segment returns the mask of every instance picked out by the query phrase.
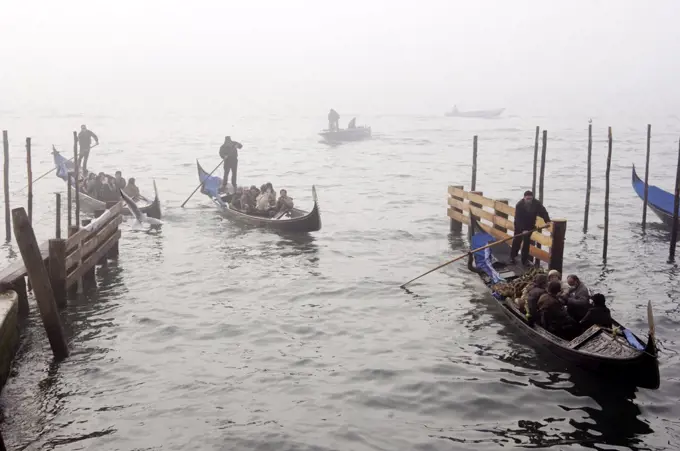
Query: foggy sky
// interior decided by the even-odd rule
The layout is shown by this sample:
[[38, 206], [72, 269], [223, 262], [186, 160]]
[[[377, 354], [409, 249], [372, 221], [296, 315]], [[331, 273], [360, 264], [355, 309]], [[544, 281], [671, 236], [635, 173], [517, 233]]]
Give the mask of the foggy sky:
[[324, 115], [329, 106], [355, 112], [440, 114], [456, 104], [462, 109], [505, 107], [523, 112], [577, 111], [582, 113], [612, 109], [673, 113], [680, 102], [680, 64], [675, 54], [680, 31], [674, 22], [680, 10], [680, 1], [585, 1], [557, 2], [535, 1], [393, 1], [375, 0], [334, 2], [289, 0], [252, 1], [120, 0], [115, 2], [34, 0], [30, 1], [6, 0], [1, 7], [0, 46], [0, 111], [35, 108], [94, 113], [114, 109], [228, 110], [255, 113], [320, 110]]

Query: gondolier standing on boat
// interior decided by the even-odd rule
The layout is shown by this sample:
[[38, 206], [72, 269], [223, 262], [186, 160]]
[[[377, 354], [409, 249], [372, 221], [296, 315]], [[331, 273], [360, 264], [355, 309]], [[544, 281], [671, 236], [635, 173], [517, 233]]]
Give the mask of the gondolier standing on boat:
[[532, 191], [529, 190], [524, 193], [523, 199], [518, 202], [515, 208], [514, 229], [515, 236], [512, 243], [511, 258], [511, 262], [514, 263], [521, 246], [521, 260], [522, 264], [528, 264], [530, 243], [530, 233], [523, 236], [516, 236], [523, 232], [533, 230], [536, 226], [536, 220], [539, 216], [547, 223], [551, 222], [550, 217], [547, 211], [540, 201], [534, 199]]
[[339, 129], [339, 122], [340, 116], [335, 110], [331, 108], [329, 113], [328, 116], [329, 127], [329, 131], [338, 131]]
[[224, 162], [224, 175], [222, 183], [222, 188], [226, 187], [230, 170], [232, 176], [231, 181], [234, 191], [237, 187], [237, 178], [238, 156], [238, 150], [243, 147], [241, 143], [232, 140], [230, 136], [226, 136], [224, 144], [220, 147], [219, 154]]
[[78, 162], [83, 171], [87, 171], [87, 163], [89, 155], [91, 148], [91, 141], [93, 137], [97, 146], [99, 143], [98, 138], [96, 134], [90, 130], [87, 129], [86, 125], [81, 125], [81, 130], [78, 135], [79, 153]]

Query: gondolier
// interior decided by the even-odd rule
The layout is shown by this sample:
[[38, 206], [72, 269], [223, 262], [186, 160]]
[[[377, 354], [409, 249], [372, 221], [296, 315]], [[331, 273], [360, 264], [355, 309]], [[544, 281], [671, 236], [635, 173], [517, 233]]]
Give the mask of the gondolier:
[[78, 135], [79, 151], [78, 163], [84, 172], [87, 170], [87, 164], [89, 155], [91, 148], [91, 142], [93, 138], [98, 146], [99, 142], [96, 134], [90, 130], [87, 129], [86, 125], [81, 125], [81, 130]]
[[243, 147], [241, 143], [232, 140], [230, 136], [226, 136], [223, 144], [220, 148], [219, 153], [220, 157], [224, 160], [224, 176], [222, 182], [222, 188], [226, 187], [230, 170], [232, 176], [231, 180], [234, 191], [237, 187], [237, 178], [238, 156], [238, 150]]
[[338, 131], [339, 129], [339, 122], [340, 116], [335, 110], [331, 108], [328, 115], [329, 128], [329, 131]]
[[522, 264], [527, 264], [529, 259], [530, 239], [531, 234], [519, 236], [522, 232], [529, 231], [536, 227], [536, 220], [539, 216], [548, 224], [551, 220], [547, 211], [540, 201], [534, 199], [532, 191], [529, 190], [524, 193], [523, 199], [518, 202], [515, 208], [514, 229], [515, 238], [513, 239], [510, 257], [513, 264], [521, 247], [521, 260]]

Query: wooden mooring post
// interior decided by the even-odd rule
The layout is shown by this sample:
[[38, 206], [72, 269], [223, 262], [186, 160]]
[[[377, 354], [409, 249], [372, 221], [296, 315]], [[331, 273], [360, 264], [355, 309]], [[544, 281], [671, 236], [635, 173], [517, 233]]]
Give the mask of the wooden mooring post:
[[539, 139], [540, 127], [536, 125], [535, 142], [534, 151], [533, 168], [532, 191], [534, 194], [536, 191], [537, 171], [538, 155]]
[[585, 209], [584, 214], [583, 233], [586, 234], [588, 229], [589, 212], [591, 191], [592, 165], [592, 122], [589, 120], [588, 131], [587, 161], [587, 177], [586, 190]]
[[4, 192], [5, 212], [6, 234], [6, 240], [7, 242], [11, 241], [11, 231], [12, 229], [11, 224], [10, 207], [9, 184], [9, 150], [8, 133], [4, 129], [3, 134], [4, 172]]
[[547, 144], [547, 130], [543, 130], [542, 139], [541, 165], [540, 169], [539, 184], [539, 195], [538, 197], [540, 202], [544, 201], [543, 193], [544, 195], [544, 180], [546, 160]]
[[604, 226], [603, 249], [603, 263], [606, 264], [607, 260], [608, 237], [609, 223], [609, 206], [610, 184], [610, 171], [611, 167], [612, 145], [612, 128], [608, 127], [608, 149], [606, 169], [605, 186], [604, 218]]
[[[462, 209], [457, 205], [462, 205], [464, 200], [462, 197], [458, 197], [451, 191], [456, 189], [463, 190], [463, 185], [459, 185], [449, 187], [449, 192], [451, 196], [449, 203], [450, 206], [448, 210], [457, 214], [463, 215], [464, 213]], [[456, 234], [460, 234], [462, 230], [462, 223], [455, 218], [449, 213], [450, 221], [450, 231]], [[452, 203], [456, 203], [456, 205], [452, 205]]]
[[74, 155], [73, 159], [75, 171], [74, 173], [75, 203], [75, 220], [74, 222], [77, 228], [80, 223], [80, 202], [79, 195], [80, 185], [79, 172], [78, 149], [78, 136], [76, 131], [73, 131], [74, 145]]
[[643, 205], [642, 228], [644, 233], [646, 229], [646, 222], [648, 199], [648, 194], [649, 172], [650, 153], [651, 149], [651, 124], [648, 124], [647, 129], [647, 141], [646, 154], [645, 175], [644, 184], [645, 182], [644, 191]]
[[55, 234], [55, 238], [60, 239], [61, 237], [61, 194], [57, 192], [56, 194], [55, 192], [56, 200], [56, 213]]
[[71, 178], [70, 174], [67, 174], [66, 188], [67, 192], [67, 231], [71, 229], [72, 223], [72, 197], [70, 185], [70, 178]]
[[473, 153], [472, 168], [472, 172], [471, 189], [473, 192], [476, 188], [477, 172], [477, 166], [478, 144], [478, 137], [476, 134], [473, 138]]
[[669, 262], [672, 263], [675, 261], [675, 254], [677, 241], [678, 231], [678, 217], [680, 206], [680, 139], [679, 141], [678, 158], [678, 162], [676, 170], [676, 179], [674, 195], [675, 195], [674, 202], [673, 223], [672, 228], [670, 249], [669, 256]]
[[27, 273], [33, 284], [33, 290], [44, 326], [55, 358], [60, 359], [67, 357], [69, 353], [51, 284], [49, 275], [46, 268], [32, 228], [24, 208], [16, 208], [11, 211], [16, 239]]
[[28, 217], [32, 225], [33, 199], [32, 167], [31, 144], [31, 138], [27, 136], [26, 141], [27, 170], [28, 178]]

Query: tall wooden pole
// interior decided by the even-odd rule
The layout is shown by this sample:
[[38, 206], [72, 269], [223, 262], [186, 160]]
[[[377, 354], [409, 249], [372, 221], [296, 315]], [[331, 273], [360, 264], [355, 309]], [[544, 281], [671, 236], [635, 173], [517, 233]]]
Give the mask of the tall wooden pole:
[[33, 199], [32, 165], [31, 146], [31, 138], [27, 136], [26, 141], [27, 169], [28, 179], [28, 203], [27, 208], [29, 221], [32, 225]]
[[75, 194], [75, 224], [78, 228], [80, 224], [80, 210], [79, 191], [80, 187], [79, 174], [78, 147], [78, 139], [77, 132], [73, 130], [74, 146], [74, 157], [73, 157], [75, 172], [74, 176]]
[[478, 142], [478, 137], [476, 134], [473, 138], [473, 155], [472, 170], [471, 191], [476, 191], [477, 167]]
[[55, 192], [56, 198], [56, 217], [55, 234], [55, 238], [60, 240], [61, 236], [61, 194], [57, 192], [56, 194]]
[[646, 226], [646, 222], [648, 199], [648, 194], [649, 172], [650, 153], [651, 145], [650, 146], [651, 138], [651, 124], [648, 124], [647, 131], [647, 143], [646, 156], [645, 175], [644, 184], [645, 182], [644, 193], [643, 206], [642, 227], [644, 233]]
[[591, 189], [591, 182], [592, 170], [591, 166], [592, 160], [592, 123], [589, 123], [588, 130], [588, 137], [587, 160], [587, 184], [586, 189], [585, 210], [584, 215], [583, 234], [587, 233], [588, 226], [589, 212]]
[[608, 151], [606, 169], [606, 177], [605, 196], [604, 211], [605, 215], [604, 220], [604, 228], [603, 251], [603, 264], [607, 262], [608, 233], [609, 223], [609, 205], [610, 183], [611, 155], [612, 157], [612, 128], [608, 127]]
[[535, 143], [534, 149], [533, 170], [532, 191], [535, 195], [536, 190], [537, 172], [538, 155], [539, 137], [539, 126], [536, 126]]
[[678, 163], [676, 171], [676, 177], [674, 205], [673, 220], [671, 239], [670, 251], [669, 256], [669, 262], [674, 262], [678, 231], [678, 217], [680, 206], [680, 142], [679, 140], [678, 159]]
[[72, 191], [70, 186], [71, 180], [71, 174], [67, 172], [67, 184], [66, 182], [67, 190], [67, 231], [70, 230], [72, 223]]
[[4, 191], [5, 211], [6, 233], [6, 240], [7, 242], [11, 241], [11, 232], [12, 228], [11, 223], [10, 202], [9, 191], [9, 148], [8, 135], [6, 130], [4, 130], [3, 133], [4, 167]]
[[539, 190], [539, 201], [542, 202], [544, 201], [544, 179], [546, 159], [547, 145], [547, 130], [543, 130], [542, 141], [541, 165], [540, 167]]

